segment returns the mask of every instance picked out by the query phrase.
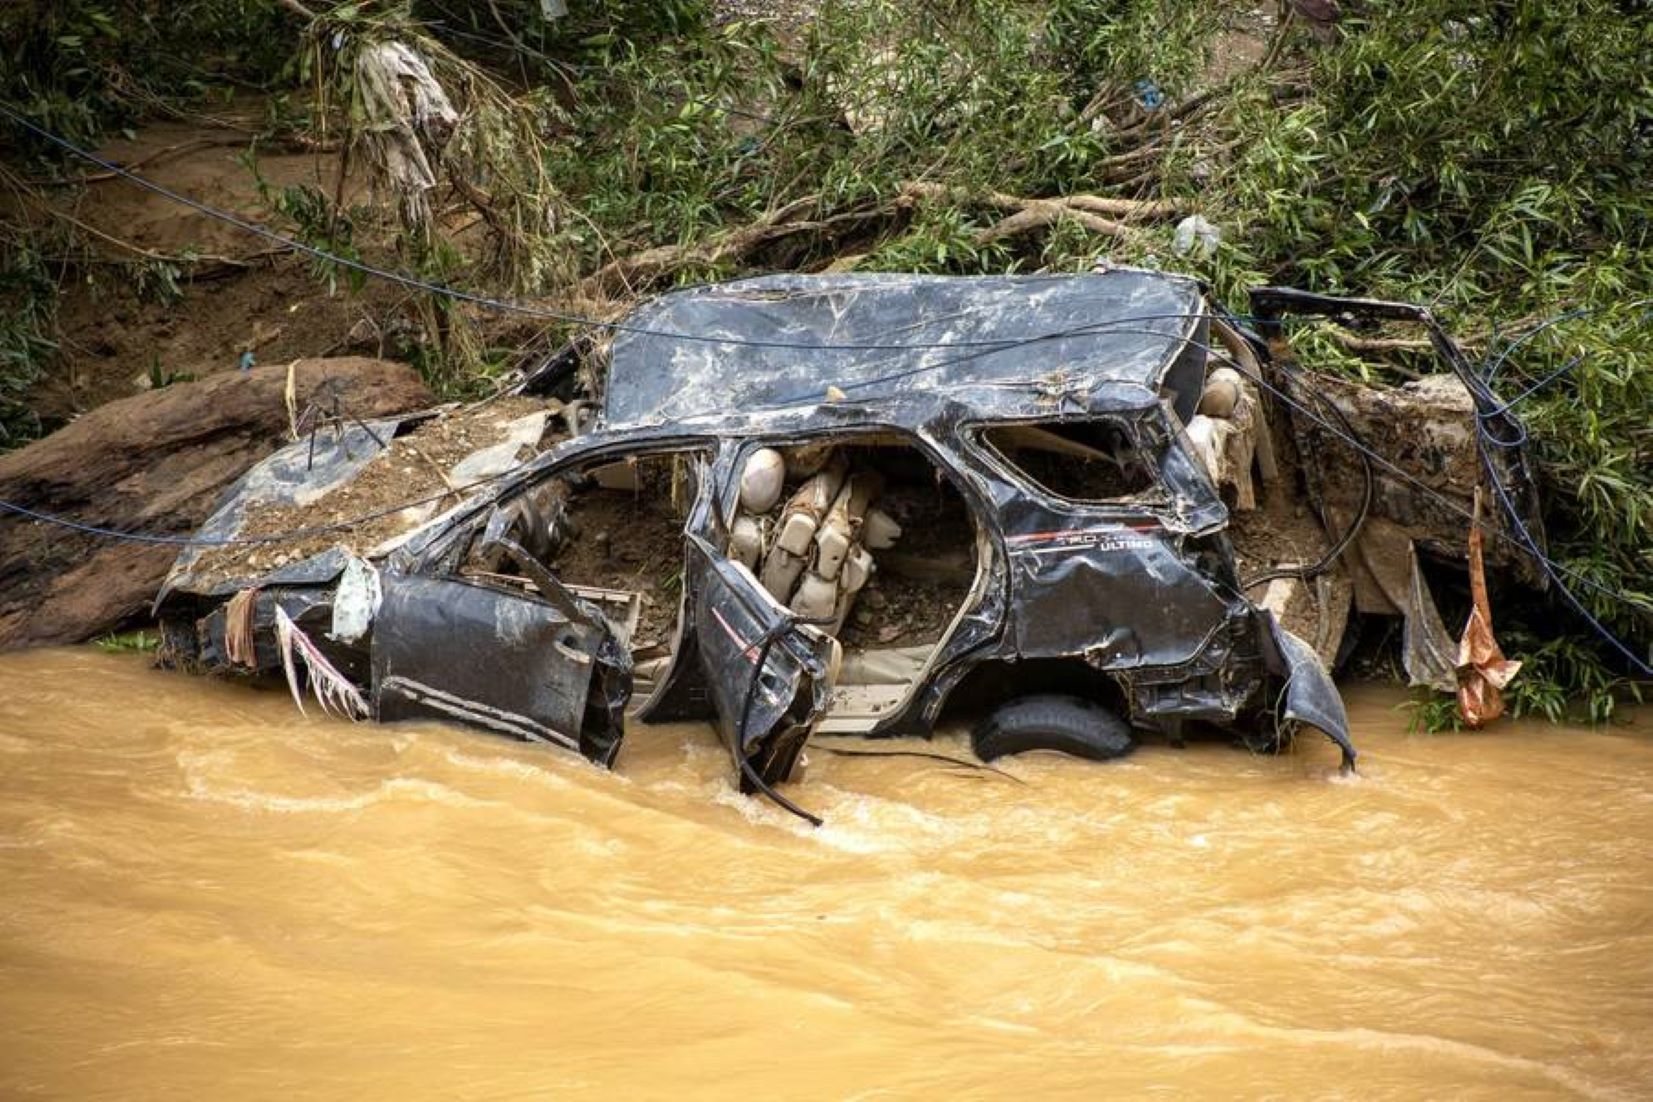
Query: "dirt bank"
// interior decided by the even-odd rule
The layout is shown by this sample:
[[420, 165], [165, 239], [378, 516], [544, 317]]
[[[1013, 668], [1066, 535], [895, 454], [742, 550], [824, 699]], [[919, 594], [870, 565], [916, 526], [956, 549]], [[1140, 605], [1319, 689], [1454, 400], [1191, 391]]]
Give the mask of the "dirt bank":
[[[55, 364], [30, 399], [48, 430], [106, 402], [141, 392], [151, 386], [151, 376], [197, 379], [237, 367], [244, 352], [262, 364], [353, 351], [382, 356], [394, 343], [385, 319], [400, 298], [396, 288], [378, 283], [330, 295], [318, 281], [310, 261], [269, 241], [95, 168], [72, 162], [63, 168], [64, 184], [42, 185], [41, 192], [55, 214], [33, 209], [32, 219], [71, 219], [95, 256], [76, 279], [65, 281], [59, 306], [59, 353]], [[287, 189], [309, 189], [359, 205], [370, 197], [362, 180], [350, 177], [338, 191], [338, 153], [253, 142], [263, 120], [263, 105], [254, 100], [202, 120], [150, 122], [131, 137], [114, 139], [98, 150], [99, 156], [129, 167], [147, 180], [250, 222], [288, 231], [257, 187], [262, 177], [272, 199]], [[378, 221], [359, 206], [356, 236], [379, 232]]]

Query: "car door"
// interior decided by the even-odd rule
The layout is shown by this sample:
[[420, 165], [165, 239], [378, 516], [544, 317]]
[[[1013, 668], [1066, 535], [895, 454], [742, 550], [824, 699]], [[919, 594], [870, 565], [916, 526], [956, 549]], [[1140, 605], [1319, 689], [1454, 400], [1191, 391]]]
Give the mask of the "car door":
[[573, 595], [533, 556], [512, 539], [494, 533], [491, 525], [481, 538], [518, 568], [520, 581], [385, 571], [381, 580], [382, 598], [374, 623], [371, 651], [373, 700], [380, 720], [431, 718], [462, 722], [505, 735], [572, 748], [597, 764], [611, 765], [621, 745], [624, 708], [631, 692], [631, 660], [611, 624], [593, 605]]
[[732, 560], [701, 534], [689, 533], [687, 557], [692, 631], [721, 737], [734, 758], [742, 791], [760, 790], [777, 799], [770, 786], [788, 779], [814, 726], [827, 707], [838, 655], [837, 642], [776, 602], [747, 567]]

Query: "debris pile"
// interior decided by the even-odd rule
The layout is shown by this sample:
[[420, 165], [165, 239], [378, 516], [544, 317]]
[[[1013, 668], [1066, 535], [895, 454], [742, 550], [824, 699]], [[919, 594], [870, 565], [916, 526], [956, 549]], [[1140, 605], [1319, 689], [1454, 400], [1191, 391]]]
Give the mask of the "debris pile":
[[[301, 531], [306, 534], [272, 543], [243, 543], [208, 549], [190, 568], [198, 580], [210, 584], [275, 570], [341, 545], [363, 556], [406, 533], [462, 498], [466, 487], [527, 461], [561, 437], [551, 418], [557, 404], [534, 398], [509, 397], [471, 407], [440, 411], [436, 416], [378, 426], [379, 439], [352, 440], [341, 423], [316, 423], [294, 447], [308, 450], [319, 444], [335, 444], [347, 451], [360, 447], [363, 453], [346, 458], [364, 462], [356, 476], [320, 492], [288, 493], [286, 487], [272, 485], [264, 496], [254, 489], [239, 537], [246, 540]], [[337, 528], [364, 516], [371, 519]], [[315, 465], [299, 461], [308, 473]]]

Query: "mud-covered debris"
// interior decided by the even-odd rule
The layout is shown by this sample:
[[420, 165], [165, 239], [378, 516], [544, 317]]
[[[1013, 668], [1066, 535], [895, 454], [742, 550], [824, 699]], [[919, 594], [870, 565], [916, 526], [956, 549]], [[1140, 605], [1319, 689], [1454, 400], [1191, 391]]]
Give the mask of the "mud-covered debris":
[[[317, 494], [287, 495], [269, 504], [250, 503], [236, 538], [251, 539], [300, 531], [311, 534], [267, 544], [241, 544], [204, 550], [191, 569], [199, 584], [211, 585], [281, 567], [338, 546], [360, 556], [405, 533], [459, 499], [468, 487], [529, 460], [557, 438], [550, 421], [551, 409], [543, 399], [508, 397], [470, 408], [454, 409], [422, 421], [388, 441], [382, 452], [369, 440], [361, 445], [368, 460], [351, 479]], [[318, 425], [314, 431], [325, 441], [336, 433], [333, 428]], [[373, 518], [340, 530], [331, 527], [363, 517]]]

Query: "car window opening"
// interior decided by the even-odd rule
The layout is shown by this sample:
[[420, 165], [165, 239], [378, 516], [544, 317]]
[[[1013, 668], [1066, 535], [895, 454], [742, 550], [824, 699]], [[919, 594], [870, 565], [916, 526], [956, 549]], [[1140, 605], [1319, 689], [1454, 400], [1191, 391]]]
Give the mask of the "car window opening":
[[817, 622], [842, 645], [843, 657], [831, 708], [821, 730], [867, 730], [897, 710], [920, 680], [981, 582], [984, 545], [964, 496], [920, 449], [890, 436], [868, 436], [815, 445], [760, 449], [746, 458], [742, 469], [739, 504], [730, 532], [730, 557], [750, 568], [771, 596], [797, 614]]
[[[683, 452], [591, 464], [534, 486], [511, 505], [515, 514], [507, 533], [533, 555], [574, 595], [597, 606], [633, 655], [636, 678], [644, 688], [663, 671], [672, 651], [682, 598], [684, 526], [696, 492], [693, 457]], [[468, 564], [471, 573], [491, 575], [493, 580], [528, 585], [509, 558], [488, 552], [486, 540], [478, 540]]]
[[981, 439], [1032, 484], [1054, 496], [1072, 501], [1105, 502], [1136, 498], [1154, 491], [1158, 483], [1154, 469], [1130, 424], [1114, 417], [1027, 425], [1004, 425], [983, 429]]

